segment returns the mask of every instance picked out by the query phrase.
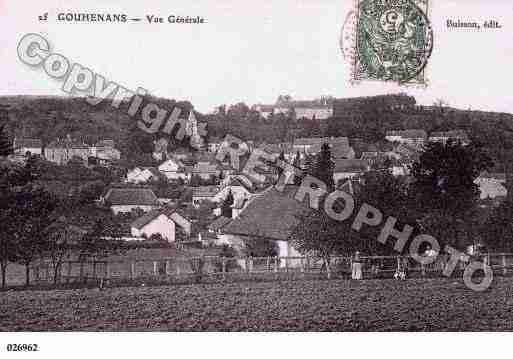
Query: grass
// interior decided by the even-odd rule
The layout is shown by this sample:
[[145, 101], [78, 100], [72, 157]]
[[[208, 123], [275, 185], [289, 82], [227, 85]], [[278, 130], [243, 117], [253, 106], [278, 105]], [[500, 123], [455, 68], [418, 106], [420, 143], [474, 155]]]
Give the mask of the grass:
[[391, 280], [368, 280], [359, 282], [347, 280], [318, 280], [229, 283], [148, 287], [144, 286], [119, 288], [42, 291], [13, 291], [0, 293], [0, 331], [67, 331], [74, 330], [97, 331], [109, 330], [118, 331], [361, 331], [446, 331], [513, 330], [513, 277], [496, 278], [491, 288], [484, 292], [478, 293], [467, 289], [460, 279], [412, 279], [402, 282]]

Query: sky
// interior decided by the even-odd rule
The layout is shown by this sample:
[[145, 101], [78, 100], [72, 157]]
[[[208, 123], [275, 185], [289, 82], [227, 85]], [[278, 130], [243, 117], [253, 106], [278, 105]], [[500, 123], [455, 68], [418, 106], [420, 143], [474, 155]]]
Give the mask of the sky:
[[[130, 89], [145, 88], [156, 96], [190, 101], [198, 111], [206, 113], [223, 104], [231, 104], [243, 101], [250, 105], [258, 103], [274, 103], [279, 94], [290, 94], [294, 99], [303, 100], [328, 95], [342, 98], [400, 92], [411, 94], [422, 104], [430, 104], [441, 98], [452, 107], [513, 113], [513, 95], [510, 89], [513, 82], [513, 2], [500, 0], [430, 0], [430, 17], [434, 31], [434, 49], [427, 68], [428, 86], [424, 89], [403, 88], [393, 84], [375, 83], [349, 84], [350, 65], [343, 58], [339, 43], [342, 26], [348, 13], [354, 6], [355, 0], [286, 0], [240, 1], [231, 0], [145, 1], [131, 2], [116, 0], [52, 0], [35, 2], [26, 0], [0, 0], [0, 59], [2, 83], [0, 95], [65, 95], [61, 89], [62, 83], [49, 78], [41, 68], [31, 68], [18, 60], [16, 48], [22, 36], [28, 33], [37, 33], [49, 40], [53, 52], [59, 53]], [[73, 23], [58, 21], [57, 14], [70, 12], [107, 13], [122, 13], [132, 17], [144, 18], [147, 14], [164, 17], [164, 24], [150, 24], [145, 21], [134, 23]], [[446, 29], [447, 19], [467, 21], [497, 20], [503, 25], [501, 30]], [[203, 16], [207, 23], [199, 25], [166, 23], [168, 15]], [[38, 16], [48, 12], [49, 21], [38, 22]]]

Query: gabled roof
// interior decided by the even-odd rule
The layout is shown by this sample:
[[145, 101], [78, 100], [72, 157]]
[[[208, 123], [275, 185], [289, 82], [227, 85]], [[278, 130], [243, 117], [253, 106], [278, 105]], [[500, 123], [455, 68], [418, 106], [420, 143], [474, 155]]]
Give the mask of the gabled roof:
[[335, 162], [334, 173], [341, 172], [364, 172], [368, 170], [369, 166], [368, 161], [361, 159], [337, 159], [339, 160], [335, 160]]
[[112, 147], [112, 149], [115, 145], [115, 144], [114, 140], [110, 139], [105, 139], [98, 141], [95, 146], [98, 147]]
[[450, 130], [452, 131], [438, 132], [432, 132], [430, 135], [430, 137], [453, 138], [456, 139], [463, 139], [467, 140], [469, 138], [468, 137], [467, 133], [463, 130]]
[[224, 216], [220, 216], [211, 223], [210, 224], [208, 227], [209, 230], [216, 231], [221, 229], [230, 222], [231, 222], [231, 219]]
[[151, 189], [143, 188], [112, 188], [108, 190], [105, 196], [105, 200], [109, 202], [112, 205], [139, 205], [158, 206], [159, 204], [157, 197]]
[[139, 229], [141, 229], [146, 225], [155, 219], [161, 214], [161, 210], [159, 209], [155, 209], [151, 211], [146, 213], [142, 216], [138, 218], [131, 223], [131, 227]]
[[192, 196], [195, 197], [213, 197], [219, 192], [219, 188], [216, 186], [201, 186], [199, 187], [193, 187], [192, 190]]
[[23, 138], [16, 138], [14, 142], [14, 147], [15, 149], [22, 148], [40, 148], [42, 147], [42, 143], [41, 139]]
[[191, 222], [189, 218], [185, 215], [184, 211], [181, 210], [173, 206], [167, 206], [160, 209], [155, 209], [149, 212], [138, 218], [132, 222], [131, 227], [139, 229], [143, 228], [146, 225], [157, 218], [161, 215], [164, 215], [172, 220], [172, 215], [175, 213], [183, 218], [188, 221]]
[[293, 229], [299, 222], [298, 215], [308, 213], [310, 210], [307, 206], [295, 200], [294, 195], [298, 188], [293, 186], [287, 186], [282, 193], [271, 187], [266, 191], [250, 200], [245, 209], [240, 213], [239, 217], [234, 219], [222, 229], [223, 233], [236, 235], [251, 236], [275, 240], [288, 240], [290, 234]]

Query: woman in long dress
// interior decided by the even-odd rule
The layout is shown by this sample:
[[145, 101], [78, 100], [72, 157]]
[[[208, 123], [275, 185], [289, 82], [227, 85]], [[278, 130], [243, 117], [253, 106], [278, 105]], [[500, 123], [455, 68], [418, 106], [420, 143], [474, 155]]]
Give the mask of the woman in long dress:
[[363, 279], [362, 270], [362, 263], [360, 257], [360, 253], [356, 252], [352, 262], [352, 279], [359, 280]]

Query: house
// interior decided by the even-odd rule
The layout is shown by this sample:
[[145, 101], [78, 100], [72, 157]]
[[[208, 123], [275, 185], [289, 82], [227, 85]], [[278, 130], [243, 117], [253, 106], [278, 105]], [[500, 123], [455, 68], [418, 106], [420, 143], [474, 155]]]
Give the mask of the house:
[[15, 154], [25, 155], [42, 155], [42, 142], [40, 139], [24, 138], [15, 138], [13, 145]]
[[220, 172], [218, 168], [217, 164], [212, 164], [208, 163], [200, 162], [193, 166], [191, 173], [190, 171], [191, 176], [198, 176], [202, 179], [205, 180], [209, 180], [213, 178], [217, 178], [219, 176]]
[[295, 101], [291, 99], [283, 100], [285, 99], [280, 99], [273, 105], [258, 104], [253, 106], [252, 110], [257, 111], [262, 117], [267, 118], [272, 115], [282, 114], [287, 115], [292, 115], [297, 119], [303, 119], [315, 120], [313, 119], [322, 120], [327, 119], [333, 116], [333, 109], [331, 101], [329, 98], [324, 97], [316, 100], [311, 100]]
[[59, 165], [63, 165], [68, 163], [72, 158], [78, 158], [82, 160], [86, 164], [89, 158], [92, 154], [90, 147], [84, 143], [78, 140], [72, 138], [68, 135], [66, 139], [58, 139], [53, 141], [45, 147], [44, 156], [48, 161], [53, 162]]
[[157, 197], [151, 189], [143, 188], [110, 188], [102, 199], [102, 202], [106, 205], [110, 207], [114, 214], [123, 213], [128, 213], [135, 209], [141, 209], [145, 212], [148, 212], [156, 208], [161, 207]]
[[322, 138], [299, 138], [293, 141], [292, 148], [294, 153], [299, 152], [302, 159], [306, 155], [314, 155], [320, 152], [324, 144], [327, 143], [330, 147], [333, 158], [344, 158], [353, 159], [355, 156], [355, 152], [349, 144], [349, 139], [346, 137], [326, 137]]
[[370, 166], [367, 160], [357, 159], [339, 159], [335, 161], [333, 173], [333, 179], [336, 184], [343, 180], [347, 179], [351, 179], [357, 177], [370, 170]]
[[128, 172], [126, 176], [126, 182], [135, 184], [146, 183], [152, 180], [156, 180], [161, 178], [162, 174], [158, 170], [157, 168], [151, 167], [141, 167], [143, 168], [136, 167]]
[[492, 199], [506, 197], [507, 195], [506, 181], [506, 177], [505, 173], [489, 173], [485, 171], [473, 182], [479, 186], [480, 195], [480, 199]]
[[421, 146], [425, 143], [427, 139], [427, 135], [426, 131], [422, 130], [411, 129], [409, 130], [387, 131], [385, 137], [387, 141], [392, 142], [397, 142], [412, 145]]
[[175, 158], [170, 158], [162, 163], [158, 168], [159, 172], [163, 174], [167, 179], [172, 180], [176, 180], [180, 179], [187, 180], [188, 176], [185, 171], [185, 167], [181, 161]]
[[[299, 215], [308, 213], [309, 209], [306, 204], [302, 204], [294, 199], [294, 195], [298, 188], [294, 186], [287, 186], [281, 193], [273, 187], [271, 187], [265, 191], [249, 200], [249, 201], [239, 216], [221, 228], [219, 236], [219, 243], [227, 244], [241, 251], [244, 247], [244, 241], [248, 239], [263, 240], [267, 240], [275, 243], [279, 258], [280, 257], [300, 256], [300, 254], [290, 242], [290, 235], [293, 229], [299, 222]], [[286, 266], [282, 260], [281, 266]]]
[[193, 187], [192, 190], [192, 202], [194, 206], [199, 206], [202, 201], [213, 201], [219, 190], [217, 186], [202, 186], [198, 187]]
[[234, 198], [234, 200], [238, 198], [249, 198], [251, 195], [251, 190], [252, 186], [248, 188], [247, 184], [240, 179], [236, 177], [232, 177], [227, 181], [225, 183], [224, 181], [220, 191], [213, 197], [212, 201], [217, 202], [222, 202], [227, 197], [229, 192], [231, 192]]
[[99, 164], [105, 165], [120, 159], [121, 155], [120, 151], [115, 148], [114, 140], [106, 139], [98, 141], [94, 146], [91, 147], [91, 156], [96, 158]]
[[454, 131], [438, 132], [433, 132], [430, 134], [429, 141], [432, 142], [440, 142], [445, 144], [449, 139], [451, 139], [459, 142], [465, 145], [469, 144], [470, 142], [469, 138], [466, 132], [462, 130], [452, 130]]
[[131, 232], [132, 236], [141, 238], [142, 237], [149, 238], [155, 234], [159, 234], [169, 242], [175, 242], [177, 239], [177, 227], [184, 232], [186, 236], [190, 236], [192, 232], [192, 222], [178, 209], [172, 206], [167, 206], [162, 209], [155, 209], [136, 219], [131, 225]]
[[207, 148], [209, 152], [214, 153], [216, 153], [219, 149], [221, 145], [222, 142], [221, 139], [214, 137], [213, 137], [208, 140], [208, 144]]

